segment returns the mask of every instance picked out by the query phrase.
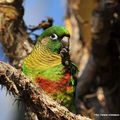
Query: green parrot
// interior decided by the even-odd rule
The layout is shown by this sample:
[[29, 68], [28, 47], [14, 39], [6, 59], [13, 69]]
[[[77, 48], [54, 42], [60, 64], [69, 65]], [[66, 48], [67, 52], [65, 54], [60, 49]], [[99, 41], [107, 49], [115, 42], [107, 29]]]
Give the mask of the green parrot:
[[70, 35], [66, 28], [62, 26], [53, 26], [44, 30], [43, 33], [39, 36], [35, 46], [33, 49], [33, 50], [24, 60], [22, 68], [23, 72], [28, 78], [32, 80], [32, 82], [39, 86], [48, 94], [53, 97], [53, 99], [57, 101], [62, 105], [63, 105], [73, 112], [75, 111], [74, 102], [73, 98], [74, 98], [75, 87], [76, 81], [75, 74], [76, 74], [78, 70], [76, 66], [71, 62], [69, 52], [69, 41]]

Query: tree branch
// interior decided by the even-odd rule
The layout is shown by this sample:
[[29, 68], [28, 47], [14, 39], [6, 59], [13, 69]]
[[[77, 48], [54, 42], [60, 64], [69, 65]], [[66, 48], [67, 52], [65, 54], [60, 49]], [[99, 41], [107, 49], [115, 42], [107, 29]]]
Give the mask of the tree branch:
[[39, 120], [43, 119], [52, 120], [52, 119], [57, 120], [76, 120], [90, 120], [89, 118], [83, 117], [79, 115], [76, 115], [68, 111], [65, 107], [61, 106], [50, 98], [49, 96], [45, 94], [45, 92], [41, 89], [37, 88], [37, 86], [36, 86], [18, 70], [17, 70], [11, 66], [5, 63], [1, 62], [0, 63], [0, 84], [6, 86], [6, 87], [14, 96], [19, 98], [24, 102], [27, 107], [31, 107], [30, 108], [37, 116]]

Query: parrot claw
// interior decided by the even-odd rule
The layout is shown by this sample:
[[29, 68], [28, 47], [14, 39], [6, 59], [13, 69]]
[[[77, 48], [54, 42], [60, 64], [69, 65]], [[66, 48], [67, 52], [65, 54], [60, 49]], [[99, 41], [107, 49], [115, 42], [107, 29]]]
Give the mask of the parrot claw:
[[60, 54], [63, 58], [63, 56], [69, 54], [69, 52], [68, 48], [62, 48], [61, 52], [60, 50]]
[[62, 50], [60, 52], [61, 58], [62, 56], [62, 61], [63, 65], [68, 66], [70, 65], [70, 60], [69, 49], [67, 48], [62, 48]]

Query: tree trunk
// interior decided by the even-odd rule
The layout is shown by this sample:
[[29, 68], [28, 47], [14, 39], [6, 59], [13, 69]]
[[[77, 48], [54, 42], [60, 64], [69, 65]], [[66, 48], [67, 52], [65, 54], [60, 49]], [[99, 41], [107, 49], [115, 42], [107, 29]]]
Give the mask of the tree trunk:
[[[85, 0], [87, 1], [81, 0], [68, 0], [67, 5], [67, 10], [65, 20], [66, 26], [69, 30], [72, 36], [71, 37], [71, 42], [70, 46], [71, 52], [71, 57], [74, 62], [79, 66], [80, 71], [78, 75], [79, 80], [78, 81], [76, 91], [76, 100], [77, 112], [82, 114], [91, 116], [93, 118], [95, 112], [99, 112], [100, 106], [98, 103], [98, 100], [96, 96], [96, 86], [95, 82], [96, 78], [97, 67], [94, 60], [93, 56], [91, 52], [91, 21], [92, 13], [95, 2], [95, 0]], [[86, 95], [93, 96], [91, 97], [86, 99]], [[94, 107], [95, 105], [96, 107], [96, 108]], [[98, 108], [99, 105], [99, 110]], [[86, 105], [87, 104], [89, 105]]]
[[[111, 117], [111, 119], [118, 120], [120, 116], [117, 115], [119, 112], [120, 112], [120, 106], [119, 102], [120, 98], [120, 60], [119, 58], [120, 54], [120, 38], [119, 34], [120, 28], [120, 2], [117, 0], [105, 0], [101, 3], [100, 1], [93, 13], [93, 18], [94, 24], [93, 22], [92, 37], [92, 51], [95, 61], [98, 66], [98, 74], [100, 77], [100, 83], [102, 86], [104, 91], [105, 97], [105, 101], [108, 111], [109, 114], [116, 114], [116, 115], [116, 116]], [[96, 22], [96, 26], [95, 24]], [[100, 52], [99, 50], [100, 48]]]

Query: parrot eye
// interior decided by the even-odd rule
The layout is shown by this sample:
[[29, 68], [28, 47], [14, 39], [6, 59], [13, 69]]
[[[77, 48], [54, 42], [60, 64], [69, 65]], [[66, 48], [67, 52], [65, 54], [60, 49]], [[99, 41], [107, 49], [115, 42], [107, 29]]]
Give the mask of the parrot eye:
[[50, 37], [52, 40], [56, 40], [58, 37], [54, 32]]

